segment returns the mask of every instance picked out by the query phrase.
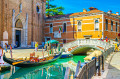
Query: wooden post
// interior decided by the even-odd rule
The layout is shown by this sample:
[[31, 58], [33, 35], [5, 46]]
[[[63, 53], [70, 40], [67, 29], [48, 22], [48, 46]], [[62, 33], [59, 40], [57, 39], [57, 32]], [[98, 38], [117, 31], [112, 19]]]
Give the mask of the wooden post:
[[86, 71], [87, 79], [89, 78], [88, 75], [88, 62], [86, 65]]
[[70, 69], [71, 68], [67, 67], [65, 73], [64, 79], [69, 79]]
[[98, 76], [101, 76], [101, 71], [100, 64], [101, 66], [100, 61], [100, 55], [98, 58]]
[[102, 69], [104, 72], [104, 58], [102, 54]]
[[74, 78], [77, 78], [77, 74], [78, 75], [81, 63], [81, 61], [78, 61], [78, 63], [76, 69], [75, 75]]
[[95, 57], [95, 77], [96, 75], [97, 71], [96, 73], [97, 70], [96, 67], [97, 69], [96, 65], [96, 61], [97, 61]]
[[0, 65], [0, 72], [2, 70]]

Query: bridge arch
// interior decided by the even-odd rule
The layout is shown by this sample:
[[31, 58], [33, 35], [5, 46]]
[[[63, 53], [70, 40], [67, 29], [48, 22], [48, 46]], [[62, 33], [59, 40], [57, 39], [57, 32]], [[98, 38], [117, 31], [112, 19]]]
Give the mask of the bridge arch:
[[72, 49], [70, 52], [72, 54], [84, 54], [91, 49], [96, 49], [102, 51], [100, 52], [104, 52], [104, 49], [102, 49], [98, 47], [96, 47], [92, 45], [83, 45]]
[[104, 52], [104, 50], [109, 49], [111, 46], [112, 48], [112, 45], [103, 41], [94, 39], [78, 39], [80, 40], [76, 40], [74, 41], [63, 45], [63, 49], [64, 48], [66, 52], [69, 52], [73, 54], [77, 54], [84, 53], [89, 50], [93, 48], [101, 51], [102, 52]]

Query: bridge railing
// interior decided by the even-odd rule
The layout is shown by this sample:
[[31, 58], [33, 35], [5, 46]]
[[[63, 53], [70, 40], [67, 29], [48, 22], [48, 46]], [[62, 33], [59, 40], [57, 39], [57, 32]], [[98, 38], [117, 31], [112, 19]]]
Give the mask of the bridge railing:
[[63, 47], [64, 47], [66, 51], [68, 51], [68, 47], [69, 48], [82, 45], [93, 45], [97, 47], [98, 46], [99, 46], [105, 49], [110, 49], [108, 48], [112, 47], [112, 45], [106, 42], [100, 40], [92, 39], [79, 39], [74, 41], [73, 41], [69, 43], [63, 45]]

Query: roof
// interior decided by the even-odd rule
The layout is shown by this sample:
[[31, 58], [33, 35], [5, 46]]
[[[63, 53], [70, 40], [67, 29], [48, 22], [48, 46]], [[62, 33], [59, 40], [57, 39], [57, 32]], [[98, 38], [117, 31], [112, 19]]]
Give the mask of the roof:
[[115, 14], [111, 13], [113, 14], [110, 15], [117, 15]]
[[[96, 7], [94, 10], [92, 10], [85, 12], [81, 12], [68, 14], [62, 15], [51, 16], [48, 18], [47, 16], [47, 19], [58, 18], [66, 17], [73, 16], [82, 15], [95, 13], [100, 13], [105, 11], [98, 10]], [[119, 15], [112, 13], [111, 15], [120, 17]], [[93, 8], [95, 7], [91, 7], [89, 8]], [[105, 13], [107, 13], [106, 11]]]
[[58, 18], [64, 17], [68, 17], [72, 14], [66, 14], [64, 15], [59, 15], [51, 16], [47, 17], [47, 19]]
[[90, 10], [92, 11], [84, 12], [74, 13], [69, 16], [81, 15], [86, 14], [97, 13], [102, 12], [104, 11], [96, 10]]

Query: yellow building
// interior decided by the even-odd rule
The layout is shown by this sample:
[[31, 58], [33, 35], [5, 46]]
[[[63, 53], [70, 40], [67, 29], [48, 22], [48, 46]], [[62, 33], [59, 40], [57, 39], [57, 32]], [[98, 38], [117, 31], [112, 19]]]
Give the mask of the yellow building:
[[102, 26], [103, 19], [102, 21], [103, 16], [103, 12], [99, 10], [92, 10], [87, 12], [84, 8], [83, 12], [79, 13], [75, 13], [69, 16], [72, 18], [70, 18], [71, 24], [72, 24], [74, 29], [75, 29], [75, 34], [74, 32], [75, 39], [85, 39], [83, 38], [88, 39], [98, 39], [103, 38], [103, 34], [102, 36], [103, 30], [103, 24]]

